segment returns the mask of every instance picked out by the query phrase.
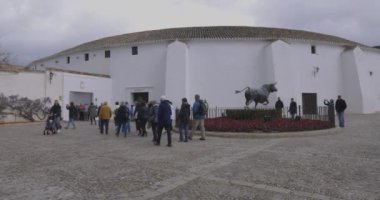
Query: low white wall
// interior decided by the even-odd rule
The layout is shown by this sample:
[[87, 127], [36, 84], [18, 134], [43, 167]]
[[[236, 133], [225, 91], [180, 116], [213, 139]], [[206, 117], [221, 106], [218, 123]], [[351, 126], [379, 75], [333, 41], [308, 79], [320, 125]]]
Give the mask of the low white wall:
[[[44, 72], [30, 72], [22, 71], [18, 73], [12, 72], [0, 71], [0, 93], [2, 93], [7, 97], [14, 95], [18, 95], [21, 97], [26, 97], [33, 100], [45, 97]], [[13, 110], [7, 109], [2, 112], [8, 113], [0, 116], [0, 123], [19, 122], [23, 122], [28, 121], [21, 117], [16, 113]]]
[[62, 117], [63, 115], [64, 120], [68, 120], [68, 112], [65, 107], [70, 103], [70, 92], [81, 92], [92, 93], [93, 97], [92, 101], [99, 106], [101, 102], [111, 102], [112, 90], [112, 83], [110, 78], [83, 75], [67, 73], [63, 73], [63, 101], [62, 108], [63, 112]]
[[0, 92], [7, 96], [13, 95], [17, 95], [30, 98], [31, 99], [35, 99], [45, 97], [45, 74], [42, 72], [21, 72], [17, 73], [0, 71]]

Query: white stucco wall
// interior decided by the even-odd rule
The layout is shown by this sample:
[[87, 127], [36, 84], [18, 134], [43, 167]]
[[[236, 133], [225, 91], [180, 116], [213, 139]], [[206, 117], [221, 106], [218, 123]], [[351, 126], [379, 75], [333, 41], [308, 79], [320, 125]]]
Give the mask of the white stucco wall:
[[362, 92], [360, 86], [358, 72], [357, 64], [357, 60], [355, 56], [355, 51], [357, 51], [357, 48], [356, 48], [352, 50], [347, 50], [342, 53], [342, 63], [343, 85], [344, 85], [343, 92], [344, 90], [342, 97], [346, 100], [347, 106], [348, 104], [347, 112], [354, 113], [363, 113], [363, 99]]
[[[93, 101], [96, 105], [100, 105], [100, 103], [106, 101], [111, 103], [112, 90], [111, 83], [111, 79], [107, 78], [92, 76], [81, 75], [77, 74], [65, 73], [63, 75], [63, 102], [62, 107], [63, 112], [62, 117], [63, 115], [64, 120], [68, 120], [68, 112], [65, 108], [66, 105], [70, 103], [70, 92], [78, 92], [93, 93]], [[73, 102], [76, 104], [83, 103], [81, 102]]]
[[[132, 92], [149, 92], [149, 100], [159, 100], [160, 96], [164, 94], [178, 107], [182, 97], [187, 97], [191, 104], [194, 100], [194, 95], [199, 93], [202, 99], [207, 99], [211, 107], [243, 107], [245, 103], [244, 92], [236, 95], [233, 91], [249, 87], [258, 88], [265, 84], [277, 81], [278, 92], [270, 95], [268, 106], [259, 105], [262, 107], [273, 107], [277, 97], [281, 97], [286, 106], [290, 104], [290, 98], [295, 98], [298, 104], [302, 105], [302, 93], [317, 93], [317, 105], [323, 105], [323, 99], [336, 99], [337, 95], [342, 95], [349, 105], [347, 112], [356, 113], [368, 113], [380, 111], [380, 78], [379, 73], [380, 53], [375, 51], [364, 51], [359, 48], [347, 51], [344, 46], [314, 42], [277, 40], [273, 41], [247, 40], [196, 40], [163, 42], [140, 44], [77, 53], [46, 61], [43, 66], [52, 66], [72, 70], [106, 74], [110, 74], [113, 79], [105, 83], [110, 85], [107, 91], [109, 97], [101, 97], [112, 103], [116, 101], [132, 101]], [[50, 88], [50, 84], [46, 84], [46, 93], [55, 98], [67, 99], [66, 94], [60, 97], [57, 89]], [[61, 85], [54, 83], [54, 87], [64, 88], [60, 91], [68, 91], [67, 78], [63, 78]], [[132, 55], [131, 50], [132, 46], [138, 46], [138, 55]], [[104, 58], [104, 50], [111, 50], [111, 58]], [[311, 45], [316, 45], [316, 54], [311, 54]], [[84, 61], [84, 53], [89, 53], [89, 61]], [[71, 56], [70, 64], [66, 63], [66, 56]], [[92, 83], [99, 86], [104, 81]], [[77, 87], [68, 87], [77, 90], [78, 83], [73, 83]], [[371, 70], [372, 75], [368, 75]], [[314, 71], [318, 68], [318, 72]]]
[[[324, 99], [334, 99], [343, 92], [341, 61], [340, 55], [343, 50], [343, 47], [333, 45], [315, 44], [316, 48], [316, 54], [311, 53], [311, 43], [291, 42], [290, 45], [290, 62], [291, 66], [288, 66], [289, 71], [279, 76], [283, 76], [282, 78], [288, 77], [292, 79], [292, 87], [294, 87], [293, 93], [295, 100], [299, 105], [302, 104], [302, 93], [317, 93], [317, 105], [322, 106]], [[289, 105], [290, 101], [289, 96], [286, 100], [286, 105]], [[289, 85], [288, 88], [283, 92], [289, 91]], [[281, 52], [276, 55], [280, 56]], [[284, 50], [282, 53], [286, 54]]]
[[[277, 101], [277, 97], [281, 98], [285, 105], [289, 105], [290, 101], [290, 98], [294, 98], [299, 95], [296, 95], [297, 89], [298, 88], [295, 84], [295, 79], [294, 75], [296, 71], [295, 67], [292, 63], [291, 55], [292, 47], [290, 44], [280, 40], [270, 43], [266, 48], [266, 61], [269, 68], [273, 68], [273, 80], [277, 82], [276, 87], [279, 90], [273, 95], [271, 95], [269, 100], [273, 106], [273, 102]], [[294, 100], [298, 101], [297, 99]]]
[[[0, 93], [2, 93], [7, 97], [14, 95], [18, 95], [21, 97], [26, 97], [33, 100], [45, 97], [44, 73], [40, 72], [27, 72], [23, 71], [19, 73], [11, 72], [0, 71]], [[0, 123], [17, 122], [21, 122], [28, 121], [20, 117], [12, 110], [6, 108], [3, 112], [8, 113], [0, 116]]]
[[[375, 107], [373, 111], [369, 111], [372, 112], [379, 112], [380, 110], [380, 58], [380, 50], [376, 51], [378, 52], [364, 51], [364, 57], [362, 61], [364, 66], [366, 66], [363, 71], [362, 74], [363, 72], [364, 77], [370, 77], [370, 79], [369, 84], [373, 87], [370, 87], [370, 91], [369, 92], [373, 93], [374, 96], [372, 98], [374, 107]], [[372, 75], [370, 75], [370, 72], [372, 72]]]
[[45, 97], [45, 90], [44, 92], [45, 84], [45, 80], [44, 73], [40, 72], [23, 72], [17, 73], [0, 71], [0, 92], [7, 96], [14, 95], [18, 95], [23, 97], [27, 97], [31, 99], [35, 99]]
[[166, 61], [167, 59], [166, 65], [166, 69], [165, 92], [167, 99], [173, 99], [174, 106], [180, 108], [181, 104], [180, 98], [191, 96], [188, 93], [189, 84], [189, 80], [188, 70], [189, 72], [188, 63], [188, 46], [184, 42], [175, 41], [168, 46], [167, 54]]
[[[63, 106], [63, 72], [59, 72], [51, 70], [44, 72], [45, 80], [44, 82], [45, 86], [45, 92], [46, 96], [50, 98], [52, 101], [53, 104], [54, 100], [58, 100], [61, 106], [62, 104]], [[50, 72], [53, 74], [51, 81], [50, 79]]]
[[[109, 75], [110, 73], [109, 69], [110, 61], [112, 57], [112, 53], [113, 53], [111, 49], [98, 49], [100, 50], [95, 50], [80, 52], [52, 58], [36, 63], [35, 66], [39, 69], [56, 68], [60, 69], [77, 71], [82, 72], [88, 72], [92, 73]], [[111, 58], [105, 58], [105, 50], [111, 50]], [[89, 55], [89, 60], [85, 62], [85, 55], [87, 52]], [[67, 57], [70, 57], [70, 63], [67, 63]]]
[[[364, 52], [359, 48], [355, 48], [354, 55], [356, 59], [357, 69], [359, 80], [359, 85], [362, 92], [363, 106], [363, 113], [372, 113], [380, 110], [378, 106], [380, 101], [379, 97], [380, 92], [379, 85], [380, 81], [378, 72], [380, 67], [380, 55], [373, 52]], [[373, 71], [371, 76], [370, 71]]]
[[131, 47], [122, 47], [113, 49], [112, 53], [111, 66], [112, 87], [113, 93], [112, 98], [112, 102], [119, 101], [127, 101], [131, 104], [132, 98], [131, 94], [134, 92], [149, 92], [149, 100], [159, 100], [160, 96], [165, 93], [165, 73], [166, 59], [167, 43], [160, 43], [156, 44], [135, 45], [138, 47], [138, 55], [132, 55], [131, 51]]
[[199, 94], [202, 99], [208, 99], [209, 106], [228, 107], [242, 107], [245, 103], [244, 93], [236, 94], [233, 91], [242, 89], [248, 86], [260, 86], [266, 82], [259, 71], [266, 67], [265, 62], [261, 57], [264, 55], [263, 50], [267, 43], [260, 41], [249, 41], [245, 40], [237, 41], [205, 41], [199, 40], [188, 42], [189, 50], [189, 87], [188, 96], [189, 102], [194, 102], [194, 94]]

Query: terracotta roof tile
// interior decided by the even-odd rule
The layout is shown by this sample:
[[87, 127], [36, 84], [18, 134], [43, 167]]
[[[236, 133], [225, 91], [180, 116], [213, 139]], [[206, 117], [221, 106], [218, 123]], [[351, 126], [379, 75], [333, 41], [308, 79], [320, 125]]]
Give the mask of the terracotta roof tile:
[[287, 40], [295, 40], [310, 41], [330, 43], [339, 45], [350, 46], [365, 46], [365, 45], [338, 37], [329, 35], [306, 31], [277, 28], [256, 27], [236, 26], [214, 26], [209, 27], [194, 27], [174, 28], [157, 30], [153, 30], [131, 33], [107, 37], [81, 44], [48, 57], [35, 61], [35, 62], [44, 60], [77, 52], [96, 49], [109, 48], [115, 46], [131, 45], [141, 43], [147, 43], [160, 41], [183, 40], [206, 39], [248, 39], [271, 40], [276, 40], [280, 39]]

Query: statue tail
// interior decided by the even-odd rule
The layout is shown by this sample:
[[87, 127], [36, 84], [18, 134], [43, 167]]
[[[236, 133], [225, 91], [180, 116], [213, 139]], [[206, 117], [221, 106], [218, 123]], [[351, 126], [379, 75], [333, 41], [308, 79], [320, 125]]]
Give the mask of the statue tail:
[[249, 87], [245, 87], [245, 88], [239, 91], [240, 90], [235, 90], [235, 94], [239, 93], [247, 89], [249, 89]]

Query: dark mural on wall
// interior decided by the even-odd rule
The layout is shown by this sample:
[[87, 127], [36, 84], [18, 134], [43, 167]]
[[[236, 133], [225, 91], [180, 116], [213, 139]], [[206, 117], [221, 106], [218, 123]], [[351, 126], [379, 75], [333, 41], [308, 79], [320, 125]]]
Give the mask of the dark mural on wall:
[[30, 121], [41, 120], [45, 119], [49, 111], [49, 106], [51, 102], [50, 98], [47, 97], [34, 100], [32, 100], [26, 97], [21, 97], [18, 95], [5, 96], [4, 94], [0, 93], [0, 119], [5, 118], [10, 115], [15, 115], [23, 118]]

